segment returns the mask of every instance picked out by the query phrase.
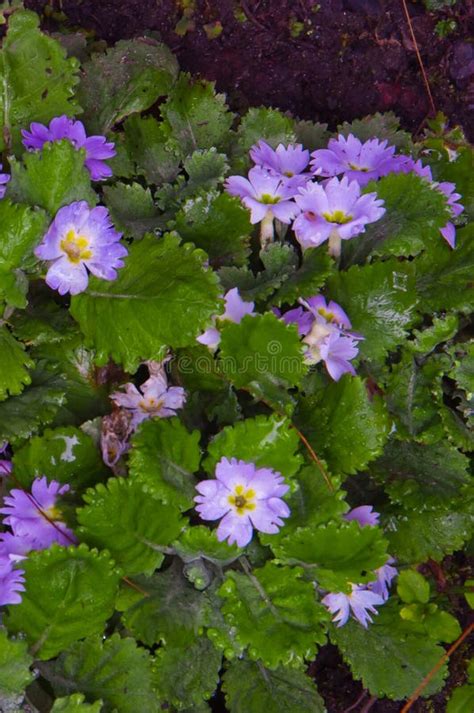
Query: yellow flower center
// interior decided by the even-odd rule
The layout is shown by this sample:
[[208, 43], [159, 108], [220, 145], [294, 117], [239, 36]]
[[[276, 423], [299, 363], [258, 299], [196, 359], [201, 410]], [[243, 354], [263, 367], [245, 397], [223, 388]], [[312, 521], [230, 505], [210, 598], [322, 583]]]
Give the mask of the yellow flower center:
[[93, 254], [89, 247], [90, 241], [85, 236], [79, 235], [71, 228], [66, 234], [60, 244], [61, 249], [65, 252], [70, 262], [77, 264], [83, 260], [86, 260], [91, 258]]
[[253, 511], [256, 506], [253, 501], [257, 495], [253, 489], [247, 489], [246, 491], [243, 485], [237, 485], [234, 489], [234, 494], [228, 496], [228, 503], [233, 506], [238, 515], [244, 515], [248, 511]]
[[288, 170], [283, 173], [284, 176], [290, 178], [294, 176], [295, 175], [294, 172]]
[[321, 307], [317, 310], [318, 312], [326, 321], [331, 322], [335, 321], [335, 316], [333, 313], [328, 311]]
[[146, 413], [150, 413], [152, 414], [157, 412], [162, 407], [164, 403], [164, 399], [157, 400], [151, 397], [150, 398], [141, 400], [138, 405], [141, 410]]
[[51, 506], [51, 507], [45, 510], [44, 511], [45, 516], [46, 514], [48, 520], [53, 521], [61, 520], [62, 516], [62, 514], [60, 510], [55, 506]]
[[273, 196], [269, 194], [262, 194], [260, 197], [260, 202], [264, 204], [272, 205], [273, 204], [277, 204], [280, 200], [280, 198], [276, 196]]
[[327, 212], [322, 213], [323, 217], [329, 222], [334, 223], [341, 225], [345, 224], [349, 222], [353, 219], [353, 215], [348, 215], [343, 211], [338, 209], [332, 212], [333, 213]]
[[368, 172], [369, 170], [369, 168], [358, 166], [358, 165], [353, 163], [349, 163], [348, 165], [351, 170], [353, 170], [363, 172]]

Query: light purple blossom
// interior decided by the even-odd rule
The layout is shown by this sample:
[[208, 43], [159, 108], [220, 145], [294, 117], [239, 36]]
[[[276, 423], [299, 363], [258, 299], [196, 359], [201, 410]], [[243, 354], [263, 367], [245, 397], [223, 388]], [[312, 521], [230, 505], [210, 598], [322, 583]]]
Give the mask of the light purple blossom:
[[23, 560], [31, 550], [36, 549], [34, 538], [28, 535], [19, 536], [9, 532], [0, 533], [0, 559], [5, 558], [15, 562]]
[[60, 208], [39, 246], [35, 250], [35, 255], [40, 259], [51, 263], [46, 276], [46, 283], [62, 295], [69, 293], [73, 295], [83, 292], [88, 286], [88, 270], [97, 277], [107, 280], [115, 280], [117, 276], [116, 270], [124, 265], [122, 258], [128, 254], [127, 248], [119, 242], [122, 235], [113, 228], [108, 211], [105, 207], [99, 206], [91, 209], [85, 201], [79, 201]]
[[[351, 337], [338, 332], [333, 332], [321, 340], [318, 346], [312, 345], [311, 350], [313, 363], [319, 357], [323, 361], [329, 374], [333, 380], [338, 381], [344, 373], [349, 373], [355, 376], [355, 370], [350, 361], [356, 357], [358, 353], [358, 349], [357, 342]], [[309, 340], [307, 336], [303, 341]]]
[[249, 171], [248, 179], [241, 176], [230, 176], [225, 183], [225, 188], [230, 195], [240, 197], [243, 203], [251, 212], [250, 223], [255, 224], [260, 222], [267, 218], [275, 218], [288, 225], [298, 212], [298, 208], [292, 199], [295, 193], [295, 189], [284, 184], [279, 176], [275, 176], [259, 167], [254, 167]]
[[305, 188], [300, 188], [295, 200], [301, 212], [293, 222], [293, 228], [296, 237], [303, 249], [317, 246], [329, 239], [348, 240], [365, 231], [366, 225], [378, 220], [384, 215], [383, 200], [377, 198], [375, 193], [361, 195], [360, 185], [356, 181], [349, 182], [346, 176], [340, 180], [336, 178], [329, 180], [325, 185], [314, 183], [308, 183]]
[[116, 155], [115, 147], [113, 142], [108, 142], [105, 136], [98, 135], [87, 137], [84, 125], [80, 122], [63, 115], [53, 119], [48, 126], [35, 122], [31, 124], [29, 131], [22, 129], [23, 145], [29, 150], [40, 150], [46, 142], [52, 142], [67, 139], [77, 150], [84, 149], [86, 153], [85, 164], [93, 180], [102, 180], [112, 176], [112, 170], [104, 161]]
[[233, 458], [229, 460], [225, 457], [216, 466], [215, 479], [203, 480], [195, 487], [199, 493], [194, 499], [197, 504], [196, 509], [204, 520], [222, 519], [217, 529], [217, 537], [219, 541], [227, 540], [229, 545], [235, 543], [240, 547], [246, 546], [252, 539], [253, 529], [269, 534], [276, 534], [284, 523], [282, 519], [288, 517], [290, 513], [288, 506], [281, 498], [288, 491], [289, 486], [285, 484], [283, 476], [269, 468], [259, 468], [254, 464]]
[[11, 474], [12, 470], [12, 462], [9, 460], [4, 459], [0, 459], [0, 478], [9, 476]]
[[[242, 321], [243, 317], [247, 315], [254, 315], [254, 302], [248, 302], [243, 300], [240, 296], [238, 288], [233, 288], [226, 293], [224, 297], [225, 303], [225, 312], [221, 315], [217, 315], [213, 317], [214, 325], [216, 322], [229, 321], [238, 324]], [[216, 326], [211, 326], [204, 333], [197, 337], [197, 341], [213, 350], [219, 345], [221, 337], [219, 331]]]
[[31, 490], [31, 495], [20, 489], [12, 489], [4, 499], [4, 507], [0, 508], [0, 513], [7, 516], [3, 519], [4, 524], [9, 525], [15, 536], [32, 538], [33, 549], [46, 549], [54, 542], [67, 546], [76, 541], [73, 532], [63, 523], [61, 511], [57, 507], [57, 498], [70, 490], [69, 485], [62, 485], [54, 480], [48, 483], [46, 477], [34, 479]]
[[280, 143], [274, 151], [265, 141], [261, 140], [250, 149], [250, 155], [255, 164], [275, 176], [279, 177], [284, 184], [294, 190], [303, 185], [311, 178], [311, 174], [305, 174], [304, 172], [308, 165], [310, 156], [309, 151], [304, 149], [301, 144], [284, 146]]
[[366, 628], [373, 621], [370, 614], [378, 614], [375, 606], [384, 604], [384, 599], [378, 594], [369, 590], [362, 586], [353, 584], [351, 594], [339, 593], [330, 593], [323, 598], [322, 602], [334, 616], [333, 621], [340, 627], [347, 623], [351, 612], [353, 617]]
[[[8, 174], [4, 173], [0, 173], [0, 199], [4, 197], [6, 190], [6, 185], [10, 180], [11, 176]], [[0, 164], [0, 172], [2, 168], [2, 164]]]
[[327, 149], [320, 149], [313, 152], [311, 165], [314, 170], [324, 177], [332, 177], [344, 174], [351, 181], [355, 180], [361, 186], [365, 186], [369, 181], [378, 179], [391, 171], [394, 164], [395, 147], [387, 145], [387, 141], [382, 142], [374, 138], [363, 143], [351, 134], [346, 138], [340, 134], [337, 139], [330, 139]]
[[168, 418], [176, 415], [176, 411], [182, 408], [186, 400], [185, 390], [181, 387], [169, 386], [164, 370], [151, 376], [138, 389], [132, 382], [124, 385], [125, 393], [119, 392], [112, 393], [110, 397], [114, 403], [130, 412], [132, 416], [130, 426], [133, 430], [143, 421], [149, 418], [155, 417]]
[[386, 563], [386, 564], [376, 570], [375, 571], [377, 577], [375, 581], [368, 584], [367, 587], [373, 592], [381, 596], [384, 602], [389, 598], [389, 588], [393, 579], [397, 576], [398, 570], [392, 566], [396, 561], [390, 556]]
[[25, 591], [24, 580], [24, 571], [20, 569], [15, 569], [13, 562], [8, 559], [0, 558], [0, 606], [12, 604], [19, 604], [22, 599], [20, 592]]
[[362, 526], [377, 526], [379, 523], [380, 514], [374, 510], [372, 506], [368, 505], [363, 505], [352, 509], [344, 515], [344, 519], [348, 521], [357, 521]]

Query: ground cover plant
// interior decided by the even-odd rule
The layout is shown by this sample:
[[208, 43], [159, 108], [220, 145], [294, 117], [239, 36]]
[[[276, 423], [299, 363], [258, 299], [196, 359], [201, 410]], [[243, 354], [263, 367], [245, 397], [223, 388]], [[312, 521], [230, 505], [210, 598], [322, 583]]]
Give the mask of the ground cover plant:
[[440, 694], [449, 713], [468, 710], [473, 698], [472, 669], [464, 656], [455, 692], [442, 693], [449, 673], [444, 645], [467, 640], [472, 584], [467, 567], [447, 578], [441, 562], [470, 551], [473, 529], [471, 453], [474, 352], [469, 330], [474, 260], [472, 150], [461, 132], [439, 114], [416, 141], [400, 128], [394, 114], [368, 116], [331, 132], [326, 125], [294, 119], [272, 108], [254, 108], [237, 117], [210, 83], [181, 72], [171, 50], [152, 37], [128, 40], [93, 54], [40, 32], [37, 15], [20, 8], [9, 15], [0, 55], [2, 166], [0, 212], [0, 425], [2, 493], [0, 547], [0, 694], [4, 710], [246, 712], [337, 711], [318, 688], [317, 661], [330, 642], [374, 702], [386, 708], [418, 691], [424, 698]]

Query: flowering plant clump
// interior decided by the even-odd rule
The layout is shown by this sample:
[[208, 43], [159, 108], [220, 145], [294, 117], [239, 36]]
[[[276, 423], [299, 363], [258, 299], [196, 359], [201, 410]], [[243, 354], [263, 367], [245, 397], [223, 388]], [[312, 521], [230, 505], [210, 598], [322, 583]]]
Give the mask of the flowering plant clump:
[[40, 31], [37, 16], [15, 5], [6, 13], [0, 63], [5, 100], [0, 122], [4, 173], [0, 174], [0, 658], [8, 674], [0, 678], [0, 696], [4, 710], [194, 712], [220, 708], [231, 713], [329, 711], [335, 702], [325, 679], [327, 645], [338, 648], [346, 681], [350, 673], [381, 710], [421, 690], [425, 697], [439, 696], [450, 671], [444, 647], [466, 635], [473, 577], [467, 558], [474, 537], [472, 455], [474, 348], [470, 328], [474, 260], [472, 146], [439, 115], [415, 139], [401, 129], [394, 114], [377, 115], [335, 127], [292, 118], [275, 109], [257, 108], [237, 117], [211, 83], [181, 73], [171, 51], [152, 37], [123, 41], [98, 54], [96, 42], [66, 36], [70, 57], [59, 40]]

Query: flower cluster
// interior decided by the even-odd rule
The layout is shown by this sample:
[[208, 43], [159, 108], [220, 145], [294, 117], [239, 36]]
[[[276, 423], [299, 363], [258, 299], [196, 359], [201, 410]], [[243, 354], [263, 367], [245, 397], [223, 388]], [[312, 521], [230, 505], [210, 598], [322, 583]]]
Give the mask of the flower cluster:
[[[281, 316], [284, 322], [288, 324], [296, 324], [306, 346], [305, 361], [311, 365], [323, 361], [329, 374], [334, 380], [338, 381], [344, 373], [356, 374], [354, 368], [350, 362], [358, 355], [358, 343], [363, 337], [351, 331], [351, 323], [347, 315], [339, 305], [331, 300], [328, 304], [322, 295], [318, 295], [306, 300], [300, 299], [301, 306], [286, 312]], [[274, 311], [280, 316], [279, 310]]]
[[228, 321], [239, 324], [245, 315], [254, 315], [254, 303], [244, 301], [240, 296], [238, 288], [233, 288], [224, 295], [225, 305], [225, 312], [221, 315], [217, 315], [213, 317], [213, 326], [209, 328], [197, 338], [198, 342], [209, 347], [213, 351], [218, 347], [221, 337], [217, 325], [222, 322]]
[[201, 481], [196, 487], [199, 494], [194, 499], [197, 504], [196, 509], [204, 520], [221, 520], [217, 529], [217, 537], [219, 541], [227, 540], [228, 544], [236, 543], [240, 547], [244, 547], [251, 541], [254, 529], [264, 533], [275, 534], [283, 524], [283, 518], [289, 517], [290, 511], [282, 496], [288, 492], [289, 486], [285, 484], [283, 476], [269, 468], [259, 468], [254, 464], [233, 458], [229, 459], [223, 457], [216, 466], [215, 479]]
[[44, 476], [33, 481], [30, 494], [20, 489], [12, 489], [5, 498], [0, 513], [4, 515], [3, 524], [9, 526], [11, 531], [0, 533], [0, 605], [20, 603], [24, 588], [24, 571], [16, 567], [17, 563], [24, 559], [31, 550], [47, 549], [54, 543], [66, 546], [77, 543], [73, 533], [65, 524], [57, 504], [58, 497], [69, 491], [69, 485], [62, 485], [54, 480], [49, 483]]
[[[376, 579], [365, 585], [351, 584], [351, 592], [348, 594], [340, 592], [327, 594], [321, 601], [334, 616], [333, 621], [337, 623], [339, 627], [345, 625], [351, 615], [366, 628], [373, 621], [370, 615], [378, 613], [376, 606], [383, 605], [389, 598], [389, 588], [393, 579], [397, 576], [397, 569], [392, 566], [394, 562], [393, 558], [389, 557], [385, 565], [375, 571]], [[356, 520], [361, 527], [378, 525], [380, 515], [370, 506], [361, 506], [352, 510], [344, 516], [347, 521]]]

